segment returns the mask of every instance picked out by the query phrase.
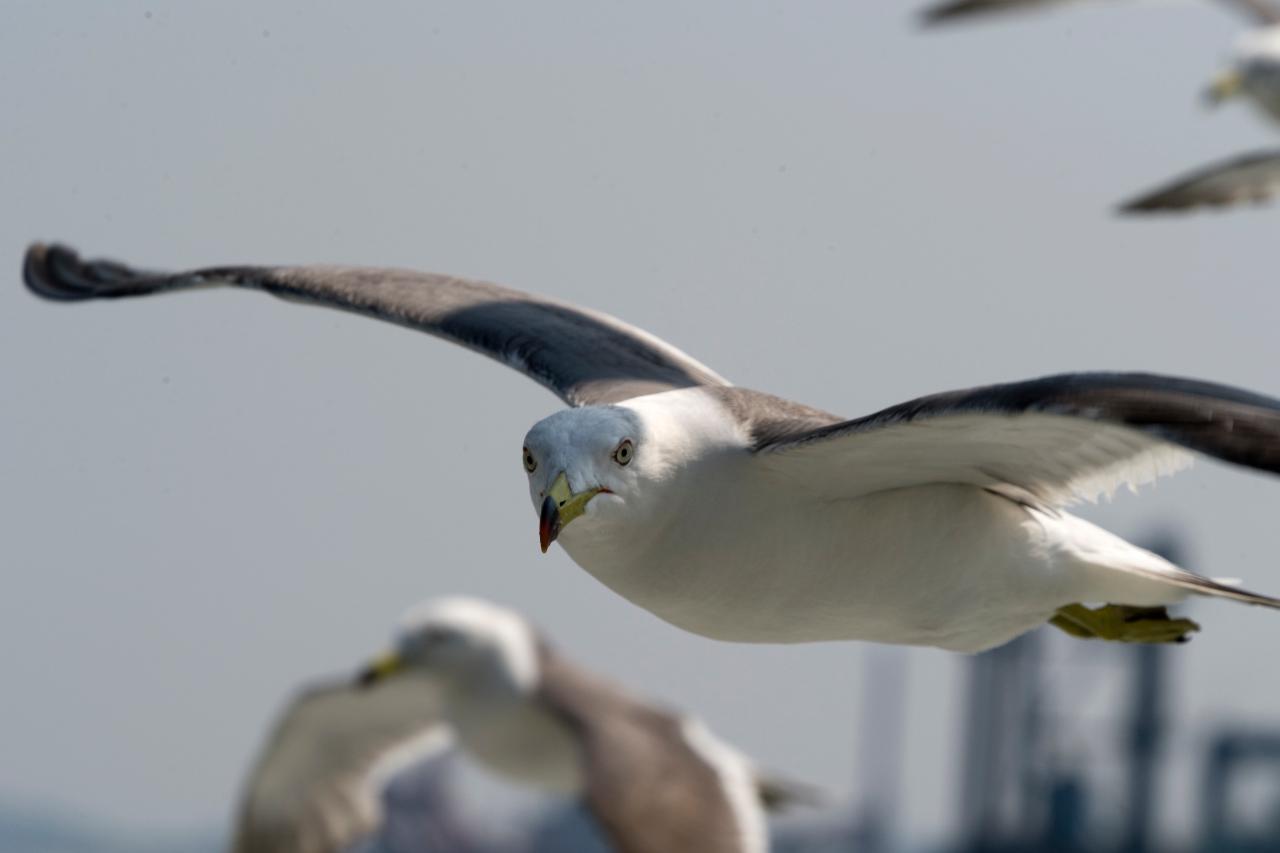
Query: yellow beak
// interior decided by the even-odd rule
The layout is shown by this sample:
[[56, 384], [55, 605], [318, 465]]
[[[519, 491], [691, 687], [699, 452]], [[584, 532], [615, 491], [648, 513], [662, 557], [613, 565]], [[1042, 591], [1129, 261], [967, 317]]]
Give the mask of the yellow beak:
[[540, 510], [539, 535], [541, 549], [544, 554], [567, 525], [582, 514], [590, 500], [605, 489], [596, 487], [575, 494], [571, 491], [566, 474], [560, 472], [545, 497]]
[[394, 650], [381, 655], [369, 663], [358, 675], [357, 682], [360, 686], [368, 687], [380, 682], [404, 669], [403, 659]]
[[1211, 106], [1217, 106], [1222, 102], [1240, 94], [1243, 86], [1243, 77], [1238, 69], [1232, 69], [1222, 73], [1213, 80], [1205, 93], [1205, 98]]

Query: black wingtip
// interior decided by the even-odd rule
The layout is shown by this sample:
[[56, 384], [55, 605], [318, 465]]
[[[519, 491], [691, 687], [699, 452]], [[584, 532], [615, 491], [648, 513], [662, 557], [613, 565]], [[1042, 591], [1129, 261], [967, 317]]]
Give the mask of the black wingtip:
[[93, 272], [92, 266], [84, 263], [73, 249], [60, 244], [37, 243], [30, 244], [25, 255], [23, 269], [24, 282], [30, 291], [42, 298], [59, 301], [76, 301], [94, 298], [103, 294], [103, 283]]
[[1153, 212], [1159, 209], [1150, 206], [1143, 199], [1126, 201], [1115, 206], [1115, 213], [1120, 216], [1132, 216], [1136, 214], [1144, 214]]
[[1115, 211], [1119, 215], [1128, 217], [1132, 216], [1173, 215], [1185, 213], [1194, 208], [1194, 205], [1180, 204], [1171, 202], [1164, 193], [1158, 193], [1132, 198], [1117, 205]]
[[922, 9], [917, 15], [916, 19], [919, 26], [926, 29], [954, 22], [959, 19], [967, 17], [962, 10], [957, 10], [957, 3], [943, 3]]
[[37, 242], [30, 245], [25, 253], [23, 267], [23, 279], [28, 289], [35, 294], [47, 299], [60, 300], [70, 300], [82, 298], [73, 289], [60, 286], [50, 267], [50, 254], [67, 253], [74, 260], [78, 260], [72, 250], [56, 245], [51, 246]]
[[29, 246], [24, 257], [23, 272], [24, 281], [29, 290], [42, 298], [58, 301], [79, 301], [91, 299], [139, 295], [162, 289], [166, 286], [166, 279], [158, 274], [140, 272], [116, 262], [104, 260], [83, 261], [75, 250], [60, 244], [45, 244], [36, 242]]
[[992, 4], [977, 3], [972, 0], [949, 0], [923, 8], [917, 15], [917, 21], [922, 28], [933, 28], [973, 22], [984, 19], [993, 19], [1011, 11]]

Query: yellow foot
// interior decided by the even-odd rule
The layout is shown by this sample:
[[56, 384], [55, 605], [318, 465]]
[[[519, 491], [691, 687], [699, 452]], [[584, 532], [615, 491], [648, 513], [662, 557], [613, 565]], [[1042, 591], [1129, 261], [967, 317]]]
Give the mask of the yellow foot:
[[1080, 604], [1070, 604], [1059, 609], [1048, 622], [1072, 636], [1088, 639], [1099, 639], [1120, 642], [1155, 643], [1188, 642], [1191, 633], [1200, 630], [1200, 625], [1189, 619], [1172, 619], [1164, 607], [1136, 607], [1120, 605], [1106, 605], [1092, 610]]

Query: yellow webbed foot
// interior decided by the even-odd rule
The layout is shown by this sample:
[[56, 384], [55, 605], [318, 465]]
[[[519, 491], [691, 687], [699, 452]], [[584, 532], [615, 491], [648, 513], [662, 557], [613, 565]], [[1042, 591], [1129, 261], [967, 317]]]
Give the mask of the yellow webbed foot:
[[1060, 608], [1048, 622], [1074, 637], [1118, 642], [1156, 643], [1187, 642], [1191, 633], [1200, 630], [1200, 626], [1191, 619], [1173, 619], [1165, 607], [1137, 607], [1122, 605], [1106, 605], [1092, 610], [1081, 604], [1072, 604]]

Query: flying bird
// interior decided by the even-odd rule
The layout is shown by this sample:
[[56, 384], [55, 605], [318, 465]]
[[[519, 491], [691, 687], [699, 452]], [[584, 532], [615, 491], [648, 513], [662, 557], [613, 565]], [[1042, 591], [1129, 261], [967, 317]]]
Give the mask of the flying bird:
[[[1268, 149], [1240, 155], [1195, 169], [1118, 206], [1121, 213], [1132, 214], [1179, 211], [1208, 207], [1224, 207], [1269, 201], [1280, 189], [1280, 149]], [[1280, 121], [1280, 8], [1265, 0], [1220, 0], [1258, 25], [1238, 40], [1230, 67], [1216, 78], [1206, 92], [1207, 103], [1215, 106], [1233, 97], [1247, 97], [1268, 119]], [[1010, 11], [1032, 11], [1056, 7], [1070, 0], [950, 0], [924, 10], [924, 23], [933, 25], [972, 20]]]
[[[1197, 169], [1121, 205], [1120, 210], [1125, 213], [1144, 213], [1187, 210], [1204, 207], [1225, 207], [1245, 203], [1259, 203], [1271, 200], [1280, 189], [1280, 149], [1269, 149], [1238, 156]], [[1280, 123], [1280, 8], [1271, 7], [1261, 0], [1255, 0], [1248, 5], [1263, 26], [1242, 36], [1237, 45], [1233, 63], [1210, 84], [1205, 96], [1212, 106], [1233, 98], [1244, 97], [1268, 120]]]
[[82, 300], [228, 284], [361, 313], [440, 336], [498, 360], [543, 384], [569, 405], [529, 428], [520, 452], [543, 551], [558, 541], [575, 562], [628, 600], [689, 631], [721, 640], [788, 643], [845, 639], [923, 645], [972, 653], [997, 646], [1048, 621], [1078, 636], [1124, 641], [1184, 640], [1196, 624], [1169, 616], [1166, 607], [1194, 594], [1280, 608], [1280, 601], [1194, 574], [1065, 511], [1068, 506], [1184, 468], [1196, 452], [1249, 468], [1280, 473], [1280, 401], [1236, 388], [1188, 379], [1129, 373], [1069, 374], [932, 395], [853, 420], [735, 385], [667, 343], [607, 315], [485, 283], [432, 274], [371, 268], [227, 266], [172, 274], [138, 271], [111, 261], [83, 261], [69, 248], [35, 244], [27, 252], [23, 275], [31, 290], [49, 299]]
[[377, 828], [380, 818], [375, 796], [394, 768], [454, 748], [505, 779], [542, 791], [581, 799], [615, 848], [623, 853], [693, 850], [709, 853], [755, 853], [768, 849], [764, 812], [814, 798], [811, 789], [762, 774], [749, 759], [711, 734], [700, 722], [639, 700], [565, 659], [518, 613], [483, 600], [457, 597], [431, 600], [412, 608], [400, 623], [393, 648], [376, 659], [356, 677], [306, 690], [291, 704], [260, 757], [246, 791], [232, 853], [337, 853]]

